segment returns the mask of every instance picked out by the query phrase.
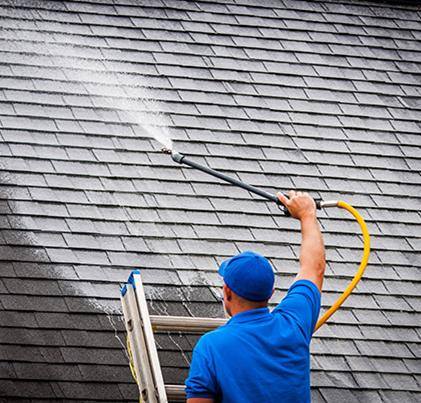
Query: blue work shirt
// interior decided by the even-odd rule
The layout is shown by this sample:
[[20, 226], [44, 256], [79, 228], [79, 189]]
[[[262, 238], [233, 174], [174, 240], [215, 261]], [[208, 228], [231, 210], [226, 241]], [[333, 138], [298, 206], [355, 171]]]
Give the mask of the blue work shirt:
[[315, 284], [308, 280], [297, 280], [290, 288], [284, 299], [271, 313], [268, 308], [251, 309], [235, 315], [223, 326], [202, 336], [194, 349], [189, 375], [186, 381], [187, 398], [211, 398], [218, 402], [233, 403], [310, 402], [310, 358], [309, 347], [313, 331], [319, 315], [321, 294]]

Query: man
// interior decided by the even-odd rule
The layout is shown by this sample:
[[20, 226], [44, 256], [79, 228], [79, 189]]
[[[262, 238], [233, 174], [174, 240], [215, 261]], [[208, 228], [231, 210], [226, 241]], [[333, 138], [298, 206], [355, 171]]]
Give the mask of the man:
[[268, 307], [268, 302], [273, 293], [274, 275], [271, 265], [263, 256], [253, 252], [244, 252], [223, 262], [218, 270], [224, 279], [223, 293], [225, 310], [231, 317], [227, 324], [201, 337], [194, 350], [189, 376], [186, 382], [187, 403], [211, 403], [216, 402], [231, 403], [310, 402], [310, 358], [309, 347], [312, 335], [320, 311], [320, 299], [325, 268], [325, 253], [323, 240], [316, 216], [315, 201], [306, 193], [290, 191], [287, 197], [278, 193], [279, 199], [288, 209], [292, 217], [300, 220], [302, 237], [300, 256], [300, 268], [295, 280], [282, 302], [270, 313]]

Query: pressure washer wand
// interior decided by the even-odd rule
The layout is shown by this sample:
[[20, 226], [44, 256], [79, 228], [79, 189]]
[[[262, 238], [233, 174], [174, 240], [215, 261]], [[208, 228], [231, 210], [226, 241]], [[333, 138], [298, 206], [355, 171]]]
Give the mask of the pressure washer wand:
[[[185, 157], [183, 154], [166, 149], [162, 150], [167, 153], [171, 153], [172, 158], [176, 163], [184, 164], [201, 171], [223, 180], [234, 185], [242, 188], [250, 192], [258, 195], [268, 200], [275, 202], [279, 208], [286, 216], [290, 215], [288, 210], [281, 202], [276, 195], [271, 194], [265, 191], [224, 174], [206, 166], [200, 164]], [[321, 208], [321, 204], [320, 200], [316, 200], [316, 206], [319, 210]]]

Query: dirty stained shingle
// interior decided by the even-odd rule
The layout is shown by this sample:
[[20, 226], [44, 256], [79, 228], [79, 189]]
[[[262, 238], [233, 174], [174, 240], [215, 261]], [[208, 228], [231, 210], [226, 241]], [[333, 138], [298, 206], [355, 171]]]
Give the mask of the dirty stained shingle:
[[[175, 165], [138, 123], [168, 126], [177, 149], [213, 167], [272, 192], [297, 187], [323, 199], [345, 199], [362, 211], [373, 237], [373, 253], [364, 279], [344, 305], [315, 336], [312, 345], [312, 392], [314, 402], [359, 401], [416, 401], [420, 399], [420, 271], [421, 63], [421, 9], [414, 2], [320, 1], [170, 1], [116, 2], [103, 0], [0, 2], [0, 362], [1, 398], [7, 401], [133, 401], [138, 397], [122, 346], [124, 336], [118, 289], [133, 268], [141, 268], [153, 314], [222, 316], [217, 263], [240, 250], [255, 249], [270, 258], [278, 274], [273, 304], [282, 299], [298, 268], [299, 226], [272, 206], [201, 173]], [[319, 212], [327, 247], [328, 269], [322, 303], [327, 309], [355, 274], [361, 250], [358, 225], [339, 210]], [[197, 336], [158, 334], [157, 341], [165, 382], [182, 384]]]

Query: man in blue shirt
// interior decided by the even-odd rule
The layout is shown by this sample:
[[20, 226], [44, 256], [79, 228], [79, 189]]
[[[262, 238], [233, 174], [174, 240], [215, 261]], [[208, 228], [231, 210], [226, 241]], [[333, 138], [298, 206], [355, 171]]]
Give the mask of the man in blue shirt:
[[274, 281], [274, 273], [268, 260], [259, 254], [249, 251], [237, 255], [223, 262], [218, 270], [224, 279], [223, 293], [225, 310], [231, 317], [227, 324], [201, 337], [194, 349], [189, 376], [186, 382], [187, 403], [211, 403], [215, 402], [232, 403], [310, 402], [310, 356], [309, 347], [312, 335], [320, 311], [320, 299], [325, 267], [325, 250], [319, 224], [317, 220], [315, 202], [307, 193], [290, 191], [287, 197], [278, 193], [279, 200], [288, 208], [292, 217], [300, 220], [302, 237], [300, 256], [300, 269], [295, 281], [282, 301], [271, 313], [268, 308], [268, 302], [273, 293]]

